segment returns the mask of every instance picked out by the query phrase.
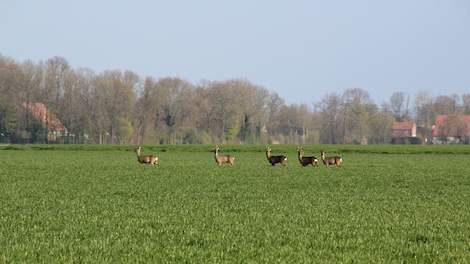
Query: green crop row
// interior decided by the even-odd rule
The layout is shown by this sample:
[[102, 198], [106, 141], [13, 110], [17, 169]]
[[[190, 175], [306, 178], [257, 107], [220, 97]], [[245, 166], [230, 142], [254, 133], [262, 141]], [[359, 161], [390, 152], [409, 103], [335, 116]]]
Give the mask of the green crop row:
[[[322, 150], [329, 152], [342, 153], [360, 153], [383, 154], [470, 154], [470, 145], [324, 145], [319, 144], [315, 145], [302, 145], [306, 151], [318, 153]], [[70, 145], [63, 144], [57, 145], [25, 144], [27, 145], [0, 145], [0, 150], [49, 150], [72, 151], [132, 151], [137, 147], [134, 145], [86, 145], [82, 144]], [[210, 152], [215, 147], [212, 145], [143, 145], [144, 150], [159, 152]], [[225, 145], [220, 145], [222, 151], [235, 152], [264, 152], [267, 145], [241, 145], [227, 144]], [[299, 145], [272, 145], [273, 152], [294, 152]]]

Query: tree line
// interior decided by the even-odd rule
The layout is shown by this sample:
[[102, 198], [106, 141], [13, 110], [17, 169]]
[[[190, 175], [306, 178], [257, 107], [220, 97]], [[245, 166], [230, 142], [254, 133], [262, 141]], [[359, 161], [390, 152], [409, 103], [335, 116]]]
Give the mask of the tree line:
[[166, 77], [158, 79], [140, 76], [132, 71], [108, 70], [98, 73], [86, 68], [73, 68], [63, 57], [54, 57], [44, 61], [36, 62], [30, 61], [20, 62], [0, 55], [0, 141], [12, 143], [48, 143], [51, 129], [34, 117], [23, 104], [39, 102], [47, 106], [48, 112], [59, 119], [67, 129], [67, 135], [55, 139], [55, 143], [159, 144], [214, 143], [298, 143], [306, 144], [325, 143], [365, 143], [374, 144], [391, 143], [391, 126], [395, 120], [415, 120], [420, 130], [420, 136], [425, 137], [430, 135], [435, 116], [439, 114], [470, 114], [470, 94], [434, 97], [426, 92], [418, 93], [411, 104], [409, 96], [401, 92], [394, 93], [388, 102], [378, 105], [373, 101], [367, 91], [359, 88], [348, 89], [341, 93], [331, 93], [324, 96], [322, 100], [311, 105], [303, 104], [287, 104], [277, 93], [243, 79], [235, 79], [219, 81], [205, 81], [195, 84], [178, 77]]

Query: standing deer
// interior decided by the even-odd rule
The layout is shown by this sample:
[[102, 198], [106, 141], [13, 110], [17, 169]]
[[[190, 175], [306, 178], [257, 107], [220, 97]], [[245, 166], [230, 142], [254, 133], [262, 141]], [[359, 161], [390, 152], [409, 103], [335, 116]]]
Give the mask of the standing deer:
[[326, 158], [325, 153], [322, 149], [321, 152], [321, 157], [324, 164], [328, 167], [331, 165], [333, 165], [340, 166], [342, 162], [342, 157], [340, 156], [333, 156], [327, 157]]
[[285, 155], [278, 155], [274, 156], [272, 155], [272, 151], [270, 147], [268, 146], [267, 145], [266, 152], [266, 156], [269, 163], [273, 166], [275, 166], [275, 164], [280, 163], [285, 166], [287, 163], [287, 156]]
[[139, 145], [139, 147], [135, 149], [135, 151], [137, 155], [138, 162], [142, 164], [157, 165], [158, 165], [158, 157], [154, 155], [145, 155], [141, 154], [141, 148]]
[[231, 155], [223, 154], [225, 155], [219, 155], [219, 147], [217, 144], [214, 149], [214, 154], [215, 162], [220, 166], [224, 164], [225, 163], [230, 164], [230, 166], [233, 166], [234, 164], [235, 157]]
[[316, 157], [312, 156], [304, 156], [304, 151], [302, 147], [299, 147], [297, 150], [298, 154], [298, 158], [301, 165], [305, 167], [306, 166], [310, 165], [314, 166], [318, 166], [318, 160]]

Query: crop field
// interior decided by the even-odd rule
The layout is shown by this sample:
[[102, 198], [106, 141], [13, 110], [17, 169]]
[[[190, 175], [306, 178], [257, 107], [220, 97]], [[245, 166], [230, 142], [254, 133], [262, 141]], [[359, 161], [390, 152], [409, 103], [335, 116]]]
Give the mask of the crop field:
[[160, 166], [149, 166], [138, 163], [132, 146], [85, 146], [14, 146], [2, 145], [0, 149], [0, 263], [103, 262], [112, 263], [127, 262], [220, 263], [224, 262], [255, 263], [470, 263], [470, 146], [352, 146], [304, 145], [306, 155], [313, 154], [318, 157], [320, 149], [343, 155], [343, 165], [339, 167], [301, 167], [297, 159], [296, 146], [272, 146], [273, 152], [288, 154], [288, 165], [272, 167], [266, 160], [263, 145], [233, 146], [221, 146], [221, 152], [236, 155], [235, 166], [217, 166], [210, 151], [213, 146], [144, 146], [143, 153], [154, 153], [160, 157]]

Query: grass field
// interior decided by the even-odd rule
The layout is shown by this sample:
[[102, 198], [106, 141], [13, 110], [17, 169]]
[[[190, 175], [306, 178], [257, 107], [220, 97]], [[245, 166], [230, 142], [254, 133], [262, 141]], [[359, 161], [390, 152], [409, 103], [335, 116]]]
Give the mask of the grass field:
[[318, 154], [320, 149], [343, 154], [344, 163], [341, 168], [301, 167], [296, 159], [295, 146], [273, 146], [273, 152], [287, 152], [290, 165], [272, 167], [267, 163], [262, 146], [221, 146], [222, 152], [229, 151], [236, 156], [235, 167], [216, 167], [209, 146], [174, 146], [144, 147], [144, 152], [156, 151], [160, 159], [161, 166], [155, 167], [138, 164], [131, 146], [33, 146], [0, 146], [0, 263], [21, 262], [131, 262], [219, 263], [224, 262], [257, 263], [325, 263], [470, 263], [470, 146], [304, 146], [306, 154]]

